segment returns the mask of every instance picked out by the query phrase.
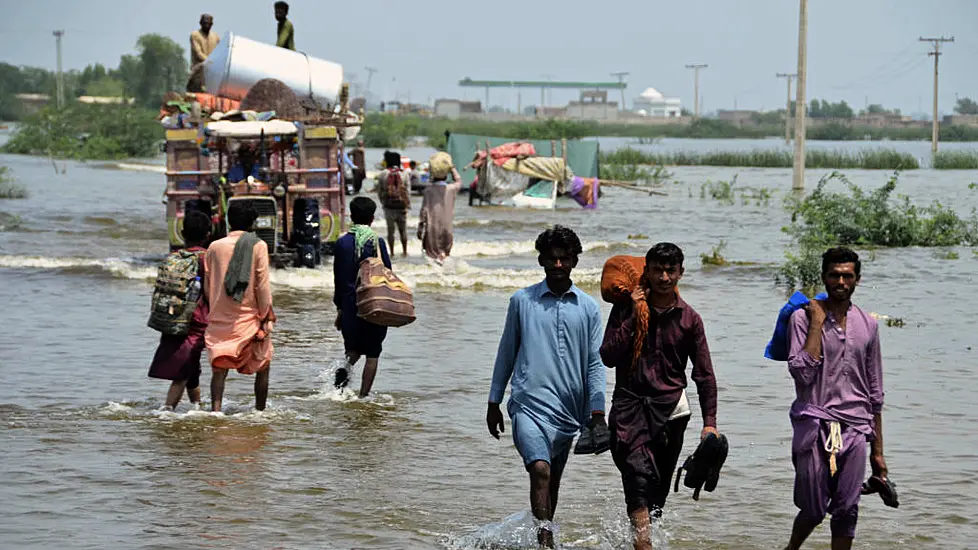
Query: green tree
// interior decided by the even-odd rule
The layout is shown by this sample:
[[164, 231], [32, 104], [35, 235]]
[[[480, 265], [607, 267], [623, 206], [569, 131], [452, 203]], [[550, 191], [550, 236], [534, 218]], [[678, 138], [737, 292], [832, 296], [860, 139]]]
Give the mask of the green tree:
[[954, 111], [957, 113], [965, 115], [978, 115], [978, 103], [969, 97], [958, 98]]
[[137, 48], [139, 52], [139, 77], [133, 94], [138, 103], [147, 106], [155, 106], [159, 104], [163, 95], [168, 91], [183, 88], [188, 76], [187, 58], [183, 47], [168, 37], [156, 34], [146, 34], [139, 37], [137, 41]]

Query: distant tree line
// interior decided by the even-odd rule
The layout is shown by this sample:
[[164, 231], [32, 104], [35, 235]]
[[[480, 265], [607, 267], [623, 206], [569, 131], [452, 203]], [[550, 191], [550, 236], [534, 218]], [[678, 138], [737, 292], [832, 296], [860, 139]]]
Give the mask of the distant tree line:
[[[138, 106], [157, 107], [166, 91], [184, 89], [188, 74], [188, 61], [184, 48], [170, 38], [156, 34], [144, 34], [136, 41], [136, 54], [122, 54], [117, 68], [108, 68], [98, 62], [79, 70], [64, 71], [65, 93], [67, 101], [83, 95], [133, 98]], [[35, 67], [20, 67], [0, 62], [0, 120], [20, 120], [23, 116], [21, 101], [16, 98], [16, 94], [29, 93], [47, 94], [54, 100], [57, 87], [57, 72]]]

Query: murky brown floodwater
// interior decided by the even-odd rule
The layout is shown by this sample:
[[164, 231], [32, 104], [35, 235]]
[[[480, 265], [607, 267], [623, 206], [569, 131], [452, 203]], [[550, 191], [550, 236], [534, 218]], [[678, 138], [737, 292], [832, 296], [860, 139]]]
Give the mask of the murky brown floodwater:
[[[343, 348], [334, 329], [330, 268], [273, 274], [278, 327], [269, 412], [251, 412], [250, 378], [230, 376], [228, 416], [158, 412], [167, 384], [145, 377], [157, 337], [145, 324], [151, 279], [166, 248], [160, 175], [103, 170], [69, 162], [67, 175], [55, 176], [47, 159], [0, 157], [32, 191], [28, 201], [0, 201], [0, 299], [5, 311], [0, 347], [0, 548], [426, 548], [519, 547], [526, 538], [527, 480], [510, 438], [497, 443], [486, 432], [483, 418], [492, 365], [509, 293], [542, 277], [531, 248], [534, 237], [548, 224], [563, 222], [578, 231], [587, 247], [575, 280], [595, 295], [601, 264], [613, 253], [641, 253], [656, 240], [677, 241], [688, 253], [684, 295], [705, 318], [720, 386], [719, 424], [733, 446], [718, 490], [694, 503], [687, 492], [673, 495], [656, 537], [668, 548], [774, 549], [785, 542], [795, 510], [791, 500], [790, 428], [787, 413], [794, 391], [784, 365], [761, 358], [784, 293], [773, 285], [772, 265], [781, 259], [786, 239], [779, 229], [788, 222], [779, 192], [770, 206], [726, 206], [699, 198], [700, 183], [739, 174], [738, 184], [784, 189], [791, 184], [788, 170], [691, 168], [674, 170], [682, 183], [668, 187], [669, 197], [654, 197], [610, 188], [598, 211], [529, 212], [458, 205], [455, 262], [444, 269], [424, 265], [414, 242], [410, 259], [395, 266], [417, 288], [418, 322], [389, 336], [373, 398], [362, 402], [337, 396], [328, 385]], [[856, 548], [975, 548], [978, 537], [978, 437], [971, 427], [974, 420], [978, 257], [961, 247], [959, 260], [938, 260], [931, 249], [880, 250], [870, 255], [856, 299], [865, 309], [906, 319], [906, 328], [881, 328], [885, 363], [887, 460], [903, 501], [900, 510], [885, 508], [877, 498], [863, 499]], [[626, 548], [627, 532], [617, 472], [608, 454], [570, 459], [557, 516], [564, 548]], [[903, 174], [899, 189], [919, 200], [937, 198], [965, 213], [978, 203], [978, 191], [967, 189], [978, 173], [922, 170]], [[702, 269], [698, 256], [723, 239], [729, 259], [758, 262], [760, 266]], [[882, 185], [886, 173], [851, 171], [849, 176], [860, 185]], [[814, 534], [811, 548], [828, 548], [828, 522]], [[692, 450], [693, 427], [683, 456]]]

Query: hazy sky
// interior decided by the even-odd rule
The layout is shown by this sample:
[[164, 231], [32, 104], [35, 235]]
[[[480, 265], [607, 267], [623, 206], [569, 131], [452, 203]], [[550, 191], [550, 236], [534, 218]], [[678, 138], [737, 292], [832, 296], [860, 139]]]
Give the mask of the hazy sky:
[[[290, 3], [298, 50], [343, 64], [348, 78], [364, 83], [366, 65], [379, 69], [370, 88], [377, 94], [421, 103], [441, 97], [484, 98], [482, 89], [462, 89], [455, 84], [461, 78], [513, 80], [518, 79], [611, 80], [609, 72], [629, 71], [628, 101], [650, 86], [692, 105], [693, 73], [683, 66], [688, 63], [709, 63], [700, 75], [704, 109], [733, 108], [772, 109], [785, 104], [784, 81], [775, 77], [776, 72], [796, 72], [798, 0], [625, 0], [598, 2], [591, 0], [536, 0], [477, 2], [471, 0], [351, 1], [296, 0]], [[918, 36], [954, 36], [941, 59], [941, 109], [950, 110], [957, 95], [978, 97], [978, 0], [811, 0], [809, 8], [809, 98], [845, 99], [857, 109], [869, 102], [901, 108], [905, 113], [930, 110], [932, 91], [932, 61]], [[94, 61], [115, 67], [121, 54], [132, 52], [138, 35], [152, 32], [170, 36], [185, 47], [202, 11], [213, 13], [217, 32], [231, 31], [259, 41], [274, 42], [273, 1], [225, 0], [110, 1], [106, 0], [0, 0], [0, 62], [55, 68], [54, 28], [66, 29], [63, 50], [65, 68], [81, 68]], [[493, 90], [490, 102], [515, 107], [515, 91]], [[524, 90], [523, 105], [539, 102], [539, 91]], [[563, 104], [576, 92], [553, 92], [553, 102]]]

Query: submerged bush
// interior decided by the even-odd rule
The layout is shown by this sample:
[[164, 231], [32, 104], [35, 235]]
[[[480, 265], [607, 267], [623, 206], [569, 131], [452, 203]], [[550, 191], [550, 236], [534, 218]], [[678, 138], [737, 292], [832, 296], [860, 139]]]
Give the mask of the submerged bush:
[[[774, 168], [789, 168], [793, 166], [793, 153], [788, 151], [757, 149], [750, 151], [673, 152], [667, 153], [646, 152], [626, 147], [612, 152], [601, 154], [601, 164], [701, 166], [724, 166]], [[855, 152], [843, 151], [808, 150], [806, 154], [806, 166], [812, 168], [843, 169], [878, 169], [903, 170], [919, 168], [919, 161], [912, 155], [889, 149], [875, 149]]]
[[20, 199], [27, 198], [28, 193], [25, 187], [14, 182], [12, 175], [8, 167], [4, 166], [0, 166], [0, 199]]
[[[777, 273], [776, 282], [792, 288], [812, 289], [820, 284], [821, 255], [826, 248], [839, 245], [901, 247], [911, 246], [944, 247], [963, 245], [978, 246], [978, 217], [973, 210], [970, 218], [962, 218], [952, 209], [936, 201], [923, 207], [912, 204], [909, 197], [901, 195], [893, 196], [898, 180], [898, 173], [894, 173], [883, 186], [868, 192], [856, 186], [840, 173], [833, 172], [820, 180], [815, 190], [808, 197], [788, 201], [793, 216], [791, 225], [782, 229], [793, 238], [793, 244], [785, 254], [786, 260]], [[848, 192], [832, 192], [825, 189], [832, 181], [840, 181]]]
[[[822, 178], [813, 193], [804, 198], [791, 200], [792, 225], [784, 229], [798, 241], [812, 241], [830, 245], [871, 245], [891, 247], [918, 246], [952, 246], [964, 244], [978, 244], [978, 219], [973, 212], [970, 219], [963, 219], [951, 209], [935, 200], [931, 205], [922, 207], [912, 204], [908, 196], [901, 195], [892, 197], [898, 181], [898, 173], [894, 173], [884, 185], [867, 193], [852, 183], [842, 173], [834, 172]], [[849, 193], [829, 192], [825, 187], [833, 181], [840, 181]]]
[[5, 153], [51, 155], [61, 158], [72, 158], [86, 160], [107, 160], [131, 157], [143, 157], [155, 155], [158, 142], [163, 138], [163, 131], [152, 110], [124, 105], [101, 105], [73, 104], [61, 110], [50, 108], [44, 109], [25, 118], [12, 137], [2, 148]]
[[938, 169], [978, 169], [978, 151], [940, 151], [933, 156], [933, 168]]

